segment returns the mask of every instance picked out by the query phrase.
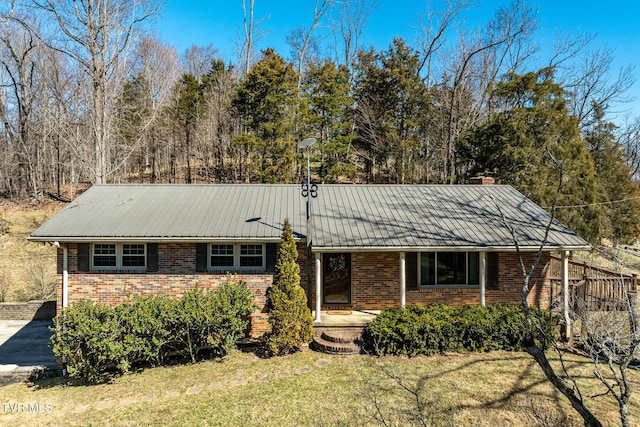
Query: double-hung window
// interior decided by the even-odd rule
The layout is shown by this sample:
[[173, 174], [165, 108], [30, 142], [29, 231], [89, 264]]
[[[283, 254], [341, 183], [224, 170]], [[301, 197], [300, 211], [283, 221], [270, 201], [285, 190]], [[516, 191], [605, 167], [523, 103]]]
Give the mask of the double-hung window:
[[245, 267], [258, 268], [263, 267], [264, 263], [264, 246], [260, 244], [241, 244], [239, 248], [240, 252], [239, 259], [239, 267]]
[[419, 272], [420, 286], [424, 287], [435, 286], [478, 286], [480, 281], [479, 264], [479, 252], [423, 252], [419, 254]]
[[93, 247], [92, 266], [100, 268], [116, 268], [117, 266], [116, 244], [94, 244]]
[[211, 251], [210, 264], [212, 268], [233, 267], [235, 262], [234, 251], [234, 244], [211, 244]]
[[146, 262], [145, 245], [143, 244], [122, 244], [122, 267], [145, 267]]
[[265, 268], [265, 244], [223, 243], [225, 244], [210, 244], [209, 268], [213, 269], [246, 269], [260, 270]]
[[144, 269], [146, 266], [146, 245], [138, 243], [97, 243], [92, 245], [91, 267], [95, 269]]

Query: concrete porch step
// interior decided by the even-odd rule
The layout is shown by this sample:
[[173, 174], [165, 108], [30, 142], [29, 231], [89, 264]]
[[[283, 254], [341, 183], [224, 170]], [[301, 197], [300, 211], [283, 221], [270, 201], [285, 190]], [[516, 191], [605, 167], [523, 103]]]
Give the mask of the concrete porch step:
[[357, 328], [316, 328], [312, 345], [314, 350], [326, 353], [342, 355], [357, 354], [361, 353], [361, 347], [362, 327]]

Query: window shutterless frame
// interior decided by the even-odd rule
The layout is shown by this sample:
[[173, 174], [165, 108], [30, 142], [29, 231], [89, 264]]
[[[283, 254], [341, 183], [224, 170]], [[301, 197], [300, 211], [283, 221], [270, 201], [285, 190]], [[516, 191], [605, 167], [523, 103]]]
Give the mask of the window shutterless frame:
[[439, 287], [471, 287], [478, 286], [480, 281], [479, 272], [479, 252], [420, 252], [418, 255], [418, 282], [420, 288]]
[[91, 258], [90, 256], [91, 269], [100, 270], [142, 270], [146, 269], [146, 244], [142, 243], [96, 243], [91, 245]]

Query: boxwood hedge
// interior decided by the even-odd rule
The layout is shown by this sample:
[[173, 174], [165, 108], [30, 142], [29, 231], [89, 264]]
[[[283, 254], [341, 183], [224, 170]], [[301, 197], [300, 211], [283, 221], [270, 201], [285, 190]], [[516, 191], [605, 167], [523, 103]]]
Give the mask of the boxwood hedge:
[[126, 372], [135, 364], [142, 366], [157, 366], [165, 364], [168, 356], [195, 361], [204, 349], [212, 357], [223, 358], [233, 349], [239, 338], [243, 337], [248, 323], [247, 316], [255, 309], [253, 292], [242, 282], [234, 282], [230, 279], [214, 291], [206, 291], [198, 287], [184, 293], [181, 299], [174, 299], [163, 294], [135, 297], [132, 301], [113, 307], [88, 301], [81, 301], [70, 306], [55, 318], [51, 343], [53, 351], [58, 358], [63, 361], [70, 375], [91, 382], [101, 382]]
[[[365, 350], [373, 354], [382, 355], [388, 354], [405, 355], [430, 355], [447, 352], [484, 352], [494, 350], [522, 350], [519, 343], [524, 331], [524, 315], [520, 305], [490, 305], [485, 307], [473, 306], [450, 306], [442, 304], [431, 304], [424, 306], [410, 306], [384, 310], [366, 327], [363, 336]], [[543, 333], [538, 332], [537, 341], [543, 347], [547, 346], [549, 338], [554, 336], [557, 322], [549, 312], [532, 307], [532, 313], [542, 327]]]

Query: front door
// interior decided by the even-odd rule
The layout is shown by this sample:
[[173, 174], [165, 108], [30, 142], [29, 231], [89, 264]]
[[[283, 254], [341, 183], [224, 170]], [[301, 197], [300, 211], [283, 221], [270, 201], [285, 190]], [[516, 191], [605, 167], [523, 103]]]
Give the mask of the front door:
[[351, 300], [351, 253], [325, 253], [323, 256], [323, 266], [322, 270], [323, 276], [323, 300], [324, 304], [349, 304]]

